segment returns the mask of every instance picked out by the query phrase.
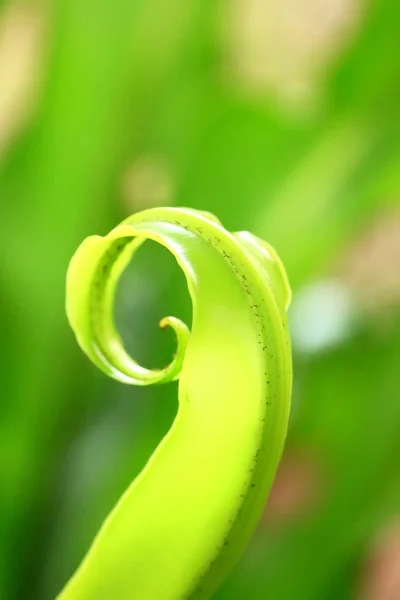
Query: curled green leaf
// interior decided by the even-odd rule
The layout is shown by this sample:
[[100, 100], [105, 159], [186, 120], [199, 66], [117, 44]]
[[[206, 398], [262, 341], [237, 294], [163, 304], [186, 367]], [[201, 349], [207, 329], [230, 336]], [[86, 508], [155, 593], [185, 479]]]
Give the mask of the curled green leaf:
[[[164, 208], [147, 210], [130, 217], [104, 237], [94, 236], [85, 240], [71, 260], [67, 278], [67, 315], [82, 349], [97, 366], [110, 376], [125, 383], [140, 385], [166, 382], [179, 378], [179, 409], [173, 425], [140, 474], [132, 483], [104, 523], [82, 564], [59, 596], [57, 600], [203, 600], [210, 597], [240, 556], [260, 517], [280, 458], [287, 430], [292, 380], [291, 354], [286, 312], [290, 299], [290, 289], [284, 269], [276, 253], [269, 245], [247, 232], [232, 234], [226, 231], [213, 215], [189, 209]], [[148, 369], [139, 365], [126, 352], [113, 322], [114, 295], [118, 279], [138, 247], [147, 239], [160, 243], [171, 251], [185, 274], [193, 305], [191, 333], [184, 323], [173, 317], [162, 319], [161, 326], [173, 327], [177, 338], [177, 351], [170, 365], [163, 369]]]

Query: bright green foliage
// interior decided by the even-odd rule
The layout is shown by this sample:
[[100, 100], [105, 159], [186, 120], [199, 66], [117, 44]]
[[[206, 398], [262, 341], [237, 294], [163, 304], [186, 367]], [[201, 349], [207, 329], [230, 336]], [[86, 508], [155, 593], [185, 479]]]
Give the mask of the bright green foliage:
[[[354, 245], [381, 221], [395, 219], [400, 197], [400, 1], [337, 2], [293, 4], [293, 19], [301, 21], [297, 35], [307, 42], [305, 31], [334, 23], [338, 5], [355, 24], [343, 28], [327, 61], [321, 63], [310, 98], [299, 111], [257, 89], [254, 94], [239, 77], [230, 77], [231, 62], [221, 38], [229, 26], [226, 10], [239, 5], [244, 22], [254, 7], [278, 6], [283, 3], [187, 0], [61, 0], [16, 2], [0, 1], [0, 20], [10, 8], [39, 10], [45, 44], [35, 102], [7, 146], [0, 149], [0, 598], [8, 600], [52, 600], [78, 566], [103, 521], [169, 429], [176, 414], [177, 384], [129, 387], [106, 377], [82, 356], [64, 314], [65, 274], [71, 256], [82, 239], [94, 232], [105, 233], [123, 218], [154, 203], [204, 208], [218, 215], [230, 232], [244, 227], [275, 246], [290, 278], [295, 306], [300, 289], [319, 278], [340, 276]], [[386, 277], [397, 272], [396, 250], [380, 232], [384, 257], [374, 253], [368, 237], [362, 272], [371, 282], [353, 298], [357, 323], [337, 346], [308, 356], [293, 344], [296, 379], [282, 474], [293, 457], [308, 456], [317, 473], [309, 483], [310, 499], [297, 504], [283, 516], [271, 518], [282, 488], [279, 474], [265, 516], [235, 569], [214, 594], [213, 600], [359, 600], [358, 585], [375, 542], [400, 514], [400, 377], [399, 301], [364, 314], [364, 303]], [[190, 303], [184, 279], [171, 254], [158, 244], [145, 244], [123, 274], [116, 298], [116, 321], [130, 354], [146, 365], [164, 366], [173, 352], [172, 336], [159, 332], [156, 323], [167, 313], [190, 323]], [[126, 173], [148, 159], [166, 167], [168, 195], [155, 199], [143, 189], [127, 190]], [[27, 39], [13, 28], [22, 48], [12, 43], [5, 58], [3, 20], [0, 25], [0, 90], [2, 113], [7, 91]], [[300, 467], [285, 488], [305, 474]], [[292, 15], [284, 8], [293, 34]], [[161, 496], [157, 509], [165, 508]]]
[[[125, 383], [140, 385], [165, 382], [180, 377], [178, 414], [172, 427], [142, 472], [128, 489], [107, 519], [82, 565], [60, 596], [59, 600], [95, 600], [143, 598], [150, 600], [206, 599], [210, 597], [242, 552], [260, 516], [280, 458], [287, 428], [292, 383], [291, 354], [286, 314], [291, 292], [282, 264], [272, 248], [247, 232], [229, 234], [212, 215], [192, 210], [163, 208], [148, 210], [130, 217], [105, 237], [94, 236], [86, 239], [72, 259], [67, 277], [67, 314], [82, 348], [95, 364], [112, 377]], [[114, 326], [113, 310], [116, 284], [128, 261], [147, 238], [166, 246], [174, 255], [185, 274], [193, 305], [193, 319], [191, 335], [183, 322], [173, 317], [163, 319], [160, 325], [173, 327], [179, 347], [171, 364], [163, 369], [149, 370], [140, 366], [129, 357]]]

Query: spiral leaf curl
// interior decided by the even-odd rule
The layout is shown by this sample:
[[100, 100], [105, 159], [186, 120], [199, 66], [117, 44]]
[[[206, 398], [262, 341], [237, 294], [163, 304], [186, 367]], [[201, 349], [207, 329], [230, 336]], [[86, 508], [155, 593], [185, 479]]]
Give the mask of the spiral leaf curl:
[[[104, 237], [93, 236], [86, 239], [72, 258], [67, 277], [67, 315], [81, 348], [100, 369], [121, 382], [138, 385], [167, 382], [179, 378], [179, 410], [173, 425], [139, 476], [135, 479], [106, 520], [82, 564], [58, 598], [62, 600], [130, 600], [204, 600], [210, 597], [237, 560], [249, 539], [260, 516], [280, 458], [286, 433], [290, 403], [292, 376], [290, 343], [285, 312], [290, 301], [290, 289], [284, 269], [276, 253], [269, 245], [247, 232], [228, 233], [212, 214], [189, 209], [162, 208], [146, 210], [127, 219]], [[185, 275], [193, 306], [191, 334], [183, 322], [173, 317], [165, 317], [159, 325], [172, 327], [177, 337], [177, 351], [171, 363], [163, 369], [148, 369], [141, 366], [128, 355], [113, 323], [113, 305], [118, 279], [137, 249], [147, 239], [160, 243], [172, 252]]]

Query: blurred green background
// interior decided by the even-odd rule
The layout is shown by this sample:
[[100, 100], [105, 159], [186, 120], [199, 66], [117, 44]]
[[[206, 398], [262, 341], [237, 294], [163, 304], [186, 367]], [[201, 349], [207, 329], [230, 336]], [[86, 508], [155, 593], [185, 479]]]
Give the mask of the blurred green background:
[[[274, 244], [286, 265], [295, 295], [290, 312], [295, 368], [293, 407], [285, 454], [263, 518], [246, 554], [216, 595], [216, 600], [398, 600], [400, 596], [400, 175], [400, 4], [398, 0], [96, 0], [38, 0], [15, 2], [0, 2], [0, 600], [52, 600], [72, 573], [109, 510], [140, 469], [173, 420], [176, 410], [177, 384], [141, 389], [121, 385], [100, 374], [81, 353], [67, 324], [64, 310], [65, 272], [72, 253], [87, 234], [105, 233], [131, 212], [155, 205], [183, 205], [215, 212], [229, 230], [248, 229]], [[147, 366], [163, 366], [173, 351], [173, 340], [158, 331], [157, 320], [170, 313], [190, 321], [191, 309], [182, 274], [167, 252], [148, 243], [121, 281], [115, 315], [129, 350]]]

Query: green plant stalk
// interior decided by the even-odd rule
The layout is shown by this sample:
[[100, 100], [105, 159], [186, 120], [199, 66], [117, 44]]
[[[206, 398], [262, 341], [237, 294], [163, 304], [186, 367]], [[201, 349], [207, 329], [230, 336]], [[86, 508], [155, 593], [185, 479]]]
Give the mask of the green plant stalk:
[[[140, 474], [127, 490], [106, 520], [82, 563], [57, 600], [140, 600], [206, 599], [210, 597], [240, 556], [260, 517], [281, 455], [287, 429], [292, 383], [291, 351], [286, 316], [291, 292], [284, 269], [274, 250], [269, 245], [247, 232], [229, 234], [211, 214], [188, 209], [163, 208], [147, 210], [130, 217], [104, 237], [93, 236], [85, 240], [72, 259], [67, 276], [67, 314], [80, 346], [96, 365], [111, 377], [128, 384], [145, 385], [170, 381], [179, 378], [179, 410], [173, 425]], [[191, 334], [183, 322], [173, 317], [164, 318], [159, 325], [173, 327], [177, 337], [177, 351], [170, 365], [163, 369], [151, 370], [139, 366], [126, 352], [113, 323], [113, 307], [116, 284], [120, 275], [136, 250], [147, 239], [154, 240], [170, 250], [185, 273], [193, 305], [193, 318]]]

